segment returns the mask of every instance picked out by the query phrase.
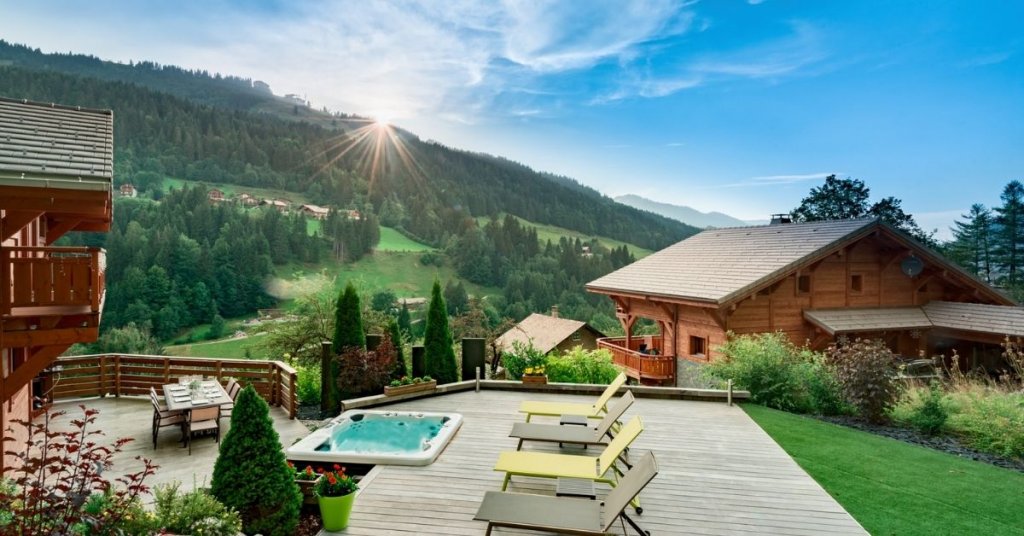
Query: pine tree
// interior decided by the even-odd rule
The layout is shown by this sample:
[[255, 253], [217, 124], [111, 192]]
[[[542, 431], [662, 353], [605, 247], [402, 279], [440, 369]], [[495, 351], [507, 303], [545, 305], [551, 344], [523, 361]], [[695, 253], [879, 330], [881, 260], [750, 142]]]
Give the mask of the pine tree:
[[402, 306], [399, 312], [397, 321], [399, 329], [404, 336], [410, 336], [412, 332], [411, 319], [407, 304], [403, 301]]
[[250, 385], [241, 391], [236, 401], [229, 429], [222, 441], [211, 481], [211, 493], [222, 503], [238, 512], [243, 522], [243, 531], [247, 534], [262, 534], [266, 536], [285, 536], [293, 534], [298, 524], [301, 504], [301, 494], [294, 480], [293, 472], [287, 465], [278, 434], [274, 428], [267, 404]]
[[1008, 286], [1012, 287], [1019, 283], [1021, 278], [1019, 272], [1024, 261], [1024, 185], [1019, 181], [1014, 180], [1007, 184], [1001, 196], [1002, 206], [995, 208], [996, 213], [995, 254], [1001, 271], [1005, 276], [1005, 282]]
[[952, 230], [955, 239], [947, 247], [950, 257], [986, 281], [991, 282], [992, 272], [992, 236], [994, 223], [991, 211], [982, 204], [973, 204], [969, 213], [961, 216], [965, 221], [956, 221]]
[[426, 373], [440, 384], [458, 382], [458, 373], [456, 360], [446, 307], [439, 281], [435, 280], [428, 309], [424, 338], [424, 353]]

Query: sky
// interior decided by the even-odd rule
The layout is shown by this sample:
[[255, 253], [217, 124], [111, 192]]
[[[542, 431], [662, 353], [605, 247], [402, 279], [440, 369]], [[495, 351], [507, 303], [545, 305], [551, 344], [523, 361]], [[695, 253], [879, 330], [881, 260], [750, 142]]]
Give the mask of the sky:
[[995, 205], [1006, 182], [1024, 177], [1024, 1], [890, 1], [818, 2], [773, 0], [503, 1], [491, 0], [318, 2], [302, 0], [140, 2], [92, 0], [84, 10], [77, 1], [0, 1], [0, 38], [49, 51], [88, 53], [113, 61], [148, 60], [263, 80], [278, 94], [299, 93], [318, 107], [375, 117], [447, 145], [505, 156], [541, 170], [569, 176], [612, 196], [630, 193], [749, 220], [792, 209], [827, 173], [864, 180], [875, 198], [897, 196], [925, 229], [937, 229], [945, 239], [950, 224], [974, 202]]

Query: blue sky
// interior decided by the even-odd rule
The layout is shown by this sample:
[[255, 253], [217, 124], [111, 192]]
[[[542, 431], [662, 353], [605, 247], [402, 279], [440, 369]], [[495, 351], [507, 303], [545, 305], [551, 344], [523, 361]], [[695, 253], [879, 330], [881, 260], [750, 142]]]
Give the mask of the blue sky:
[[278, 93], [301, 93], [320, 106], [378, 117], [449, 145], [507, 156], [543, 170], [565, 174], [610, 195], [631, 193], [751, 219], [790, 209], [828, 172], [864, 179], [877, 197], [897, 195], [926, 228], [945, 228], [974, 201], [994, 205], [1008, 180], [1024, 178], [1024, 2], [965, 2], [653, 1], [507, 2], [487, 1], [407, 2], [92, 2], [87, 10], [72, 2], [0, 2], [0, 37], [53, 51], [77, 51], [119, 61], [147, 59], [263, 79]]

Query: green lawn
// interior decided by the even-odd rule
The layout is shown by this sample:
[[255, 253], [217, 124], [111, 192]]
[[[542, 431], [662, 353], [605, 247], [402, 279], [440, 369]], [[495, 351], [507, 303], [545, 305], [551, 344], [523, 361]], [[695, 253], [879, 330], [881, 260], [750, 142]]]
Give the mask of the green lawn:
[[[578, 238], [584, 241], [595, 239], [604, 246], [610, 248], [616, 248], [625, 245], [633, 254], [638, 259], [642, 258], [652, 253], [652, 251], [632, 244], [610, 238], [601, 236], [591, 236], [575, 231], [551, 225], [535, 223], [518, 217], [516, 218], [523, 224], [537, 229], [538, 238], [541, 243], [545, 243], [549, 240], [554, 243], [558, 243], [561, 237]], [[484, 226], [490, 219], [486, 217], [478, 217], [477, 221], [479, 225]]]
[[212, 342], [198, 343], [165, 347], [167, 355], [193, 357], [226, 358], [245, 358], [245, 352], [248, 348], [252, 359], [265, 359], [269, 358], [259, 345], [260, 336], [235, 339], [229, 339]]
[[407, 237], [391, 227], [380, 226], [380, 240], [376, 248], [377, 251], [388, 252], [421, 252], [434, 250], [435, 248], [415, 241]]
[[747, 403], [743, 409], [856, 519], [872, 534], [883, 535], [1001, 534], [1024, 535], [1024, 474], [839, 426]]

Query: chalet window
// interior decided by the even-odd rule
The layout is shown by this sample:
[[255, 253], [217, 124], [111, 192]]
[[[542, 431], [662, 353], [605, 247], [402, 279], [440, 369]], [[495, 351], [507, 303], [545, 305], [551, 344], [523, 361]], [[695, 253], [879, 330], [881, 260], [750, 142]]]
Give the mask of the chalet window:
[[811, 275], [800, 275], [797, 279], [797, 295], [809, 295], [811, 292]]
[[850, 283], [851, 287], [851, 291], [859, 293], [863, 291], [863, 274], [852, 274]]
[[581, 340], [581, 336], [580, 331], [577, 331], [572, 334], [572, 341], [574, 342], [578, 342]]
[[689, 347], [691, 355], [704, 357], [706, 354], [706, 350], [707, 342], [706, 338], [691, 336], [690, 341]]

